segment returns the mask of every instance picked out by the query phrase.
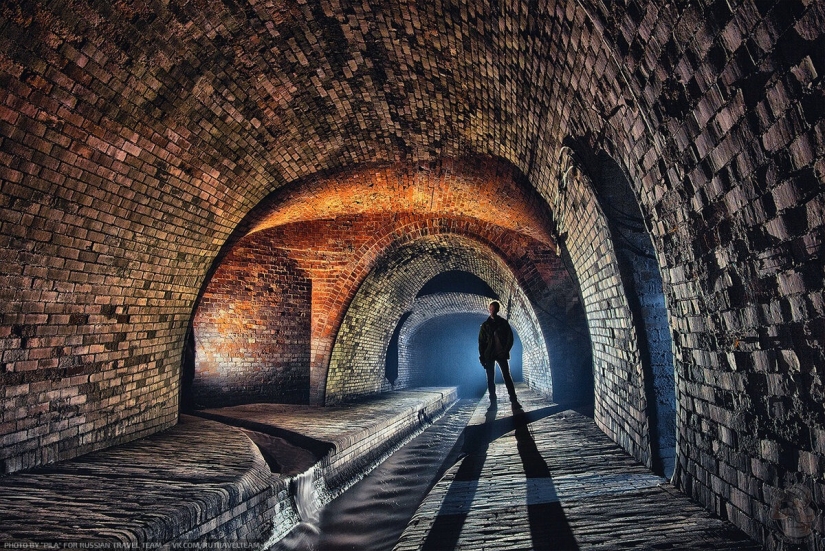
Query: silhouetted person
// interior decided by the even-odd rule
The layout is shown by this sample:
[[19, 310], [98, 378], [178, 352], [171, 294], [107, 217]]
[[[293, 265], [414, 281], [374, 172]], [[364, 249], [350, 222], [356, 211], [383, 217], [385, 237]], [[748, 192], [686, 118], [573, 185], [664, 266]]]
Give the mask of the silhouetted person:
[[511, 401], [516, 402], [516, 395], [513, 381], [510, 372], [509, 365], [510, 351], [513, 345], [514, 339], [512, 330], [507, 320], [499, 316], [500, 302], [494, 301], [489, 304], [490, 317], [481, 326], [479, 334], [479, 359], [486, 372], [489, 394], [491, 403], [495, 403], [496, 399], [495, 378], [495, 362], [499, 365]]

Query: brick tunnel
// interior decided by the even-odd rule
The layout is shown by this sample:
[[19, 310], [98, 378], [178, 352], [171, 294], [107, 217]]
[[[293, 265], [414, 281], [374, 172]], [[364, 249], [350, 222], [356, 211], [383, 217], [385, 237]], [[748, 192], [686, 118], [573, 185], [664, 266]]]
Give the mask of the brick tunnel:
[[[464, 441], [476, 443], [452, 475], [473, 472], [478, 496], [492, 479], [466, 457], [494, 453], [505, 434], [521, 454], [524, 476], [550, 480], [557, 456], [588, 447], [566, 439], [579, 430], [584, 442], [606, 441], [593, 457], [626, 457], [639, 480], [660, 476], [657, 485], [758, 548], [825, 550], [825, 270], [822, 256], [825, 212], [825, 0], [778, 0], [467, 2], [333, 2], [8, 0], [0, 6], [0, 381], [0, 504], [0, 540], [5, 544], [94, 540], [171, 545], [188, 541], [264, 541], [275, 525], [292, 526], [299, 515], [287, 507], [303, 470], [332, 487], [377, 464], [411, 435], [468, 398], [484, 407], [484, 379], [473, 340], [492, 300], [499, 301], [518, 338], [512, 361], [527, 412], [468, 413]], [[522, 525], [533, 541], [508, 547], [542, 549], [541, 518], [558, 521], [567, 481], [563, 473], [528, 504]], [[575, 523], [601, 517], [569, 505], [566, 517], [574, 530], [554, 548], [611, 548], [582, 540]], [[110, 483], [128, 458], [160, 477], [150, 484]], [[397, 547], [433, 549], [438, 520], [417, 536], [413, 523]], [[126, 512], [107, 513], [105, 504], [142, 487], [149, 493]], [[239, 473], [237, 485], [202, 499], [193, 481], [228, 485], [229, 473]], [[484, 548], [484, 543], [445, 531], [444, 548]], [[274, 473], [276, 448], [306, 468]], [[66, 524], [66, 504], [101, 515]], [[102, 504], [65, 497], [92, 487]], [[456, 497], [433, 482], [442, 509]]]

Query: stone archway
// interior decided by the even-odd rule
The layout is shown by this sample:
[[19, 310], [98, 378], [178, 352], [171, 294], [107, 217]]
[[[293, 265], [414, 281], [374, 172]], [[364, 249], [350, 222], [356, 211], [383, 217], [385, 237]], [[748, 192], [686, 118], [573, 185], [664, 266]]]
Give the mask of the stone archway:
[[539, 344], [541, 331], [534, 311], [522, 289], [516, 285], [514, 273], [493, 250], [478, 241], [457, 235], [442, 234], [420, 238], [400, 246], [385, 257], [363, 282], [348, 309], [335, 340], [328, 371], [324, 403], [333, 404], [354, 396], [369, 394], [390, 389], [383, 372], [386, 349], [398, 321], [404, 313], [412, 309], [418, 292], [427, 281], [439, 273], [450, 270], [463, 270], [478, 276], [500, 295], [511, 296], [511, 318], [516, 326], [525, 328], [525, 333], [535, 335], [536, 353], [531, 356], [530, 367], [525, 369], [531, 376], [536, 387], [548, 393], [552, 392], [549, 373], [550, 367], [546, 350]]

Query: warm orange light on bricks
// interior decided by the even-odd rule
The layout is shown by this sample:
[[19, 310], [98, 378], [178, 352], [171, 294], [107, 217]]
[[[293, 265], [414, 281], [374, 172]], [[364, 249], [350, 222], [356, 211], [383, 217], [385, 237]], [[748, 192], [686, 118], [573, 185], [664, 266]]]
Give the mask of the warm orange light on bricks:
[[394, 165], [347, 171], [331, 177], [315, 177], [289, 187], [272, 199], [272, 208], [255, 223], [252, 231], [259, 231], [285, 224], [335, 218], [348, 215], [411, 214], [430, 218], [467, 219], [488, 224], [528, 236], [555, 250], [555, 241], [551, 235], [549, 211], [540, 207], [540, 200], [534, 191], [518, 183], [518, 172], [509, 163], [489, 157], [476, 159], [448, 159], [431, 168], [418, 165]]

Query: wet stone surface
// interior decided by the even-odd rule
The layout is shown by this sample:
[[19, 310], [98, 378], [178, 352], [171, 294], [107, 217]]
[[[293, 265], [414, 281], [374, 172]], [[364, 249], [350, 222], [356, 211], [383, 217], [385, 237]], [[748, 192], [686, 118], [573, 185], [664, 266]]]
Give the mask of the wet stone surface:
[[519, 393], [522, 410], [500, 401], [497, 409], [489, 409], [486, 398], [481, 401], [466, 429], [461, 460], [449, 470], [423, 502], [395, 547], [396, 551], [418, 550], [573, 549], [677, 549], [756, 550], [762, 548], [730, 524], [713, 516], [626, 454], [596, 427], [592, 419], [572, 410], [562, 411], [521, 386]]
[[477, 399], [462, 399], [442, 417], [391, 456], [356, 484], [321, 510], [316, 523], [301, 523], [268, 551], [342, 551], [356, 549], [360, 551], [390, 551], [395, 544], [420, 503], [447, 468], [457, 460], [462, 433], [476, 407]]
[[343, 451], [359, 443], [365, 436], [374, 435], [392, 424], [390, 420], [406, 412], [422, 411], [419, 416], [427, 415], [421, 405], [431, 403], [452, 403], [455, 389], [421, 388], [422, 389], [391, 392], [343, 405], [327, 407], [275, 404], [251, 404], [203, 410], [196, 413], [204, 417], [247, 429], [283, 437], [287, 440], [323, 456], [333, 450]]
[[182, 415], [179, 424], [163, 433], [45, 467], [0, 477], [0, 546], [22, 543], [59, 545], [94, 541], [102, 549], [121, 543], [139, 547], [146, 544], [174, 546], [187, 542], [202, 544], [237, 542], [256, 549], [282, 531], [287, 531], [296, 521], [293, 509], [295, 479], [313, 474], [337, 483], [326, 491], [344, 491], [404, 440], [433, 421], [455, 401], [455, 388], [443, 388], [392, 393], [335, 408], [301, 407], [266, 404], [247, 406], [212, 417], [225, 421]]
[[[634, 460], [604, 435], [587, 415], [557, 407], [520, 384], [521, 410], [503, 401], [493, 410], [484, 398], [475, 408], [462, 401], [431, 427], [403, 447], [369, 475], [322, 510], [312, 538], [288, 549], [436, 550], [553, 549], [683, 549], [756, 550], [761, 548], [729, 523], [715, 517]], [[280, 501], [290, 498], [273, 493], [281, 477], [271, 472], [253, 443], [239, 429], [184, 415], [181, 424], [157, 436], [37, 470], [0, 478], [0, 541], [51, 541], [165, 542], [198, 540], [262, 541]], [[377, 442], [387, 430], [397, 432], [384, 418], [429, 400], [434, 404], [442, 393], [432, 389], [415, 393], [399, 393], [357, 406], [299, 411], [295, 408], [249, 407], [237, 417], [304, 433], [304, 437], [334, 444], [341, 454], [345, 446], [363, 446], [358, 434], [372, 433]], [[312, 458], [284, 459], [293, 470]], [[274, 436], [266, 443], [275, 447], [279, 437]]]

